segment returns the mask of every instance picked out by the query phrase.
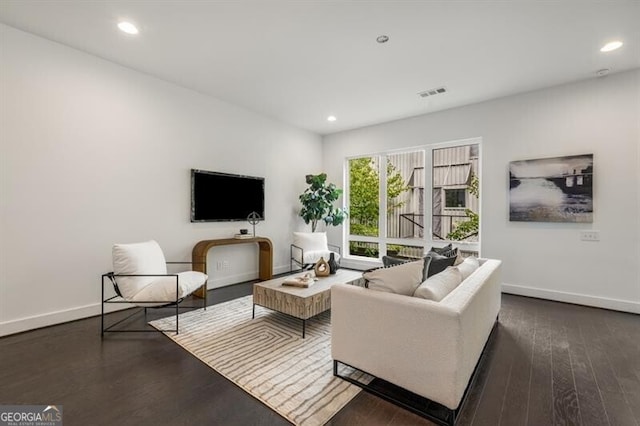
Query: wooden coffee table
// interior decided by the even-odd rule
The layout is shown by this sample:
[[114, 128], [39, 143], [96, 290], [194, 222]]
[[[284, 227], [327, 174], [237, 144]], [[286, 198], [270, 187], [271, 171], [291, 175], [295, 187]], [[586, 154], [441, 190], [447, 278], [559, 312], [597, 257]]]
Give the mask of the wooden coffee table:
[[305, 338], [307, 320], [331, 308], [331, 286], [338, 283], [362, 285], [362, 271], [339, 269], [336, 274], [325, 277], [320, 277], [312, 286], [305, 288], [286, 286], [281, 285], [285, 278], [303, 276], [306, 272], [302, 272], [288, 276], [264, 281], [254, 284], [253, 291], [253, 318], [255, 318], [255, 306], [257, 305], [297, 318], [302, 320], [302, 337]]

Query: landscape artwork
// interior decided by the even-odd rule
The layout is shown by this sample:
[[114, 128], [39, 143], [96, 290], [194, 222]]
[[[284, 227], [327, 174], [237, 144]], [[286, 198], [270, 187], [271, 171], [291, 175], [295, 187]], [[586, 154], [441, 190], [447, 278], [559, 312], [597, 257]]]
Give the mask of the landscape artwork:
[[510, 162], [509, 170], [510, 184], [509, 197], [510, 221], [557, 222], [568, 222], [589, 223], [593, 221], [593, 154], [580, 155]]

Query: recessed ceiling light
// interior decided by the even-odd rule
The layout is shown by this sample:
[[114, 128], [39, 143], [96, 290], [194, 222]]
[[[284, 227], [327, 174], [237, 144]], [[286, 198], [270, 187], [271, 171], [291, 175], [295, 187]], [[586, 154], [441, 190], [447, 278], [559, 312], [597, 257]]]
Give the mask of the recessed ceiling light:
[[338, 119], [334, 116], [332, 115], [327, 117], [327, 121], [332, 122], [334, 122]]
[[602, 52], [609, 52], [617, 49], [619, 48], [624, 44], [620, 41], [613, 41], [604, 45], [600, 50]]
[[387, 35], [381, 35], [376, 38], [376, 41], [381, 44], [388, 42], [389, 38]]
[[118, 23], [118, 28], [122, 31], [128, 34], [135, 35], [139, 33], [139, 31], [137, 27], [133, 24], [129, 22], [125, 21], [122, 21]]

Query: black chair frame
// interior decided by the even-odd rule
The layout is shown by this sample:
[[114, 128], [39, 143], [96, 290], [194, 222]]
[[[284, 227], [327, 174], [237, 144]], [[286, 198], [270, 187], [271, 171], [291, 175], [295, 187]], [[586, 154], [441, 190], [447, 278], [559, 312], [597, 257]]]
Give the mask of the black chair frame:
[[[181, 306], [180, 304], [185, 298], [178, 298], [179, 290], [179, 278], [178, 274], [116, 274], [113, 272], [102, 274], [101, 279], [102, 298], [101, 296], [101, 335], [103, 338], [105, 333], [122, 332], [173, 332], [179, 335], [179, 309], [192, 309], [201, 307], [206, 310], [207, 304], [207, 292], [205, 288], [202, 306]], [[105, 329], [105, 306], [108, 304], [132, 304], [136, 305], [149, 303], [154, 304], [160, 303], [157, 301], [127, 301], [122, 295], [118, 286], [117, 281], [117, 277], [175, 277], [176, 281], [176, 300], [168, 302], [162, 305], [152, 306], [136, 306], [139, 308], [127, 316], [109, 325]], [[164, 308], [170, 308], [175, 309], [176, 323], [175, 329], [113, 329], [118, 325], [143, 311], [146, 318], [148, 309], [161, 309]], [[105, 278], [108, 278], [113, 286], [116, 295], [105, 298]], [[168, 264], [188, 264], [193, 266], [193, 262], [165, 262]]]
[[[300, 261], [294, 256], [294, 250], [297, 250], [300, 254], [300, 259], [304, 261], [304, 249], [294, 244], [290, 244], [290, 271], [294, 271], [293, 267], [294, 263], [301, 268], [298, 270], [304, 270], [311, 269], [314, 264], [312, 263], [308, 263], [306, 264]], [[336, 252], [342, 257], [341, 253], [341, 249], [338, 245], [328, 244], [329, 250]], [[337, 262], [340, 264], [340, 258]]]

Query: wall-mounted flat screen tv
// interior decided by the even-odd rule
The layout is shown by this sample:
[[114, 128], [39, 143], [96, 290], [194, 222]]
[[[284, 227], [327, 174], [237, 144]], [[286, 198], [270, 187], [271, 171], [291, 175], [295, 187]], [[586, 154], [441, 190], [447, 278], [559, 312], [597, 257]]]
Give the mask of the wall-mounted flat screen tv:
[[246, 221], [248, 216], [253, 212], [257, 212], [260, 218], [264, 219], [265, 204], [264, 199], [264, 178], [192, 169], [191, 174], [191, 222], [242, 221]]

